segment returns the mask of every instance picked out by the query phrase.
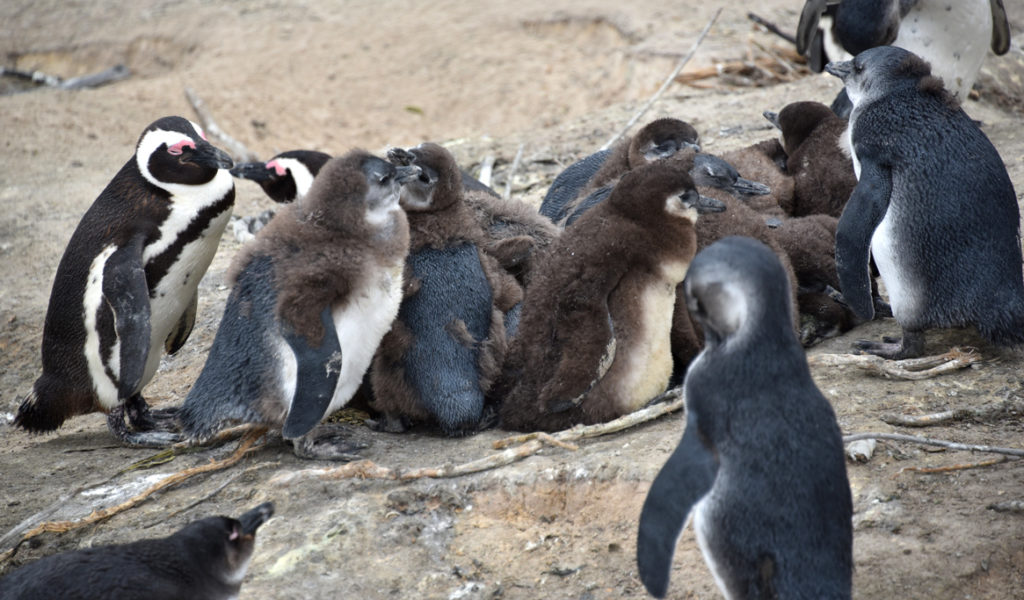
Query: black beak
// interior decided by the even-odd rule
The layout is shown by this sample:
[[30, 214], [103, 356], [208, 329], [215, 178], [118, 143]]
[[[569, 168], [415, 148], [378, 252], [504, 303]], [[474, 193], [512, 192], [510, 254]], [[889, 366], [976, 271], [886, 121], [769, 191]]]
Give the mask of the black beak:
[[237, 518], [242, 527], [242, 535], [254, 535], [257, 529], [271, 517], [274, 513], [274, 506], [271, 502], [267, 502], [258, 506]]
[[206, 142], [201, 142], [196, 145], [195, 150], [190, 154], [189, 161], [200, 166], [217, 169], [228, 169], [232, 168], [234, 163], [229, 155], [223, 151]]
[[412, 164], [415, 160], [415, 155], [407, 150], [396, 147], [388, 150], [387, 155], [389, 161], [396, 165], [407, 166]]
[[768, 195], [771, 191], [770, 187], [764, 184], [750, 180], [741, 177], [737, 179], [733, 186], [734, 192], [739, 194], [748, 196], [761, 195]]
[[682, 197], [684, 206], [688, 208], [696, 208], [698, 214], [704, 214], [716, 212], [722, 212], [726, 210], [726, 205], [722, 202], [716, 199], [708, 197], [699, 194], [696, 201], [686, 199]]
[[250, 163], [242, 163], [235, 166], [230, 170], [231, 175], [237, 178], [250, 180], [258, 183], [271, 180], [276, 174], [275, 170], [267, 168], [263, 162], [252, 162]]
[[[406, 166], [396, 166], [396, 180], [403, 185], [416, 178], [420, 175], [421, 171], [420, 167], [413, 165]], [[390, 150], [389, 152], [389, 159], [390, 157]]]
[[779, 116], [777, 112], [769, 111], [766, 110], [762, 113], [765, 118], [775, 127], [781, 131], [781, 126], [779, 122]]
[[853, 70], [852, 61], [834, 61], [825, 65], [825, 70], [829, 73], [845, 81], [845, 80], [852, 72]]

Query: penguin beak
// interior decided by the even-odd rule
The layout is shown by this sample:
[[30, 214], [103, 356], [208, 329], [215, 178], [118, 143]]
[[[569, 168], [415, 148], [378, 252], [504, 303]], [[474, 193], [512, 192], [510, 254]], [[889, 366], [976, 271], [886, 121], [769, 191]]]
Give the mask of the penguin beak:
[[387, 155], [389, 161], [396, 165], [406, 166], [410, 165], [414, 162], [415, 158], [414, 154], [402, 148], [395, 147], [388, 150]]
[[781, 126], [779, 122], [779, 116], [777, 112], [769, 111], [766, 110], [762, 113], [765, 118], [775, 127], [781, 131]]
[[834, 61], [829, 63], [825, 66], [825, 70], [829, 73], [845, 81], [845, 80], [853, 71], [852, 61]]
[[274, 513], [274, 506], [271, 502], [267, 502], [258, 506], [237, 518], [242, 527], [242, 535], [254, 535], [257, 529], [271, 517]]
[[396, 179], [398, 183], [403, 185], [415, 179], [420, 175], [421, 171], [420, 167], [413, 165], [406, 166], [396, 166]]
[[191, 154], [188, 161], [197, 165], [209, 168], [220, 169], [228, 169], [232, 168], [234, 163], [228, 154], [208, 143], [198, 143], [195, 149]]
[[257, 183], [271, 180], [276, 173], [273, 169], [266, 168], [265, 163], [259, 162], [253, 162], [249, 163], [243, 163], [236, 165], [230, 170], [230, 174], [234, 177], [241, 179], [245, 179], [257, 182]]
[[733, 186], [734, 192], [745, 196], [766, 195], [770, 193], [771, 191], [770, 187], [764, 184], [743, 178], [738, 178]]
[[696, 202], [692, 199], [692, 195], [688, 196], [679, 196], [687, 208], [695, 208], [699, 214], [704, 214], [718, 212], [722, 212], [726, 210], [726, 205], [722, 202], [716, 199], [697, 194]]

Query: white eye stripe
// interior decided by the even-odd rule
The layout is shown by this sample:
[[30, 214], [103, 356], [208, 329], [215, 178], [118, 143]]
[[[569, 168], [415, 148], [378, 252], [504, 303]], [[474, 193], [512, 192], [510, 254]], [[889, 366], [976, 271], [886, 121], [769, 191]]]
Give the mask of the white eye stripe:
[[169, 150], [180, 144], [190, 143], [195, 147], [195, 140], [188, 136], [179, 132], [163, 130], [154, 130], [146, 133], [140, 141], [136, 151], [136, 160], [139, 170], [148, 181], [154, 185], [162, 187], [161, 183], [150, 172], [148, 166], [149, 160], [153, 153], [162, 145], [166, 145]]

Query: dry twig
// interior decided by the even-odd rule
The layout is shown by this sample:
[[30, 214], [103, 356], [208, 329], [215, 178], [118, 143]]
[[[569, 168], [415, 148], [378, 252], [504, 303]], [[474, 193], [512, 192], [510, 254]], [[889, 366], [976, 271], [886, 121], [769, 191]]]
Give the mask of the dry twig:
[[891, 414], [882, 416], [881, 420], [892, 425], [908, 427], [924, 427], [940, 425], [968, 419], [982, 421], [997, 419], [1012, 414], [1021, 414], [1024, 410], [1024, 403], [1021, 398], [1011, 397], [1001, 403], [987, 406], [962, 408], [922, 415], [913, 415]]
[[844, 444], [859, 440], [868, 439], [897, 441], [949, 448], [955, 450], [1003, 454], [1018, 457], [1024, 457], [1024, 449], [1007, 448], [982, 445], [964, 444], [950, 441], [893, 433], [867, 432], [848, 435], [843, 437]]
[[247, 147], [224, 132], [213, 119], [204, 102], [190, 87], [186, 87], [184, 91], [186, 97], [199, 119], [201, 125], [208, 136], [217, 140], [217, 145], [223, 146], [236, 162], [254, 162], [258, 161], [256, 154], [250, 151]]
[[1024, 501], [1018, 500], [1011, 500], [1013, 501], [1008, 501], [990, 504], [986, 507], [997, 512], [1003, 512], [1024, 513]]
[[912, 380], [922, 380], [965, 368], [981, 360], [981, 356], [972, 350], [964, 351], [956, 347], [944, 354], [905, 360], [889, 360], [873, 355], [835, 354], [820, 354], [807, 357], [810, 366], [855, 366], [871, 374], [889, 378]]
[[892, 477], [895, 478], [904, 472], [909, 471], [925, 474], [945, 473], [964, 470], [987, 467], [1007, 461], [1007, 456], [999, 456], [991, 459], [974, 463], [956, 464], [937, 467], [903, 467]]
[[512, 181], [520, 165], [525, 145], [521, 143], [519, 146], [512, 164], [506, 176], [505, 188], [502, 197], [507, 200], [511, 197]]

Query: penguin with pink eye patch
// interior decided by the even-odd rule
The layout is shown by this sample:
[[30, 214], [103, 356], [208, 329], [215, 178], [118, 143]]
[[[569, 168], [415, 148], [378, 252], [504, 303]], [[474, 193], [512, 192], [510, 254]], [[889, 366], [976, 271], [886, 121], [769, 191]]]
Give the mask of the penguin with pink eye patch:
[[98, 411], [106, 412], [109, 430], [126, 445], [159, 447], [179, 440], [173, 411], [150, 412], [141, 392], [155, 374], [164, 352], [174, 354], [190, 336], [196, 314], [198, 284], [212, 260], [235, 202], [230, 156], [208, 143], [199, 126], [179, 116], [156, 119], [140, 136], [134, 154], [108, 184], [81, 219], [57, 267], [42, 335], [42, 373], [19, 408], [14, 424], [35, 433], [56, 430], [68, 417]]
[[304, 196], [309, 189], [315, 176], [332, 155], [312, 150], [291, 150], [277, 155], [265, 163], [257, 162], [237, 164], [230, 172], [234, 177], [253, 181], [259, 184], [266, 194], [277, 203], [290, 203]]

